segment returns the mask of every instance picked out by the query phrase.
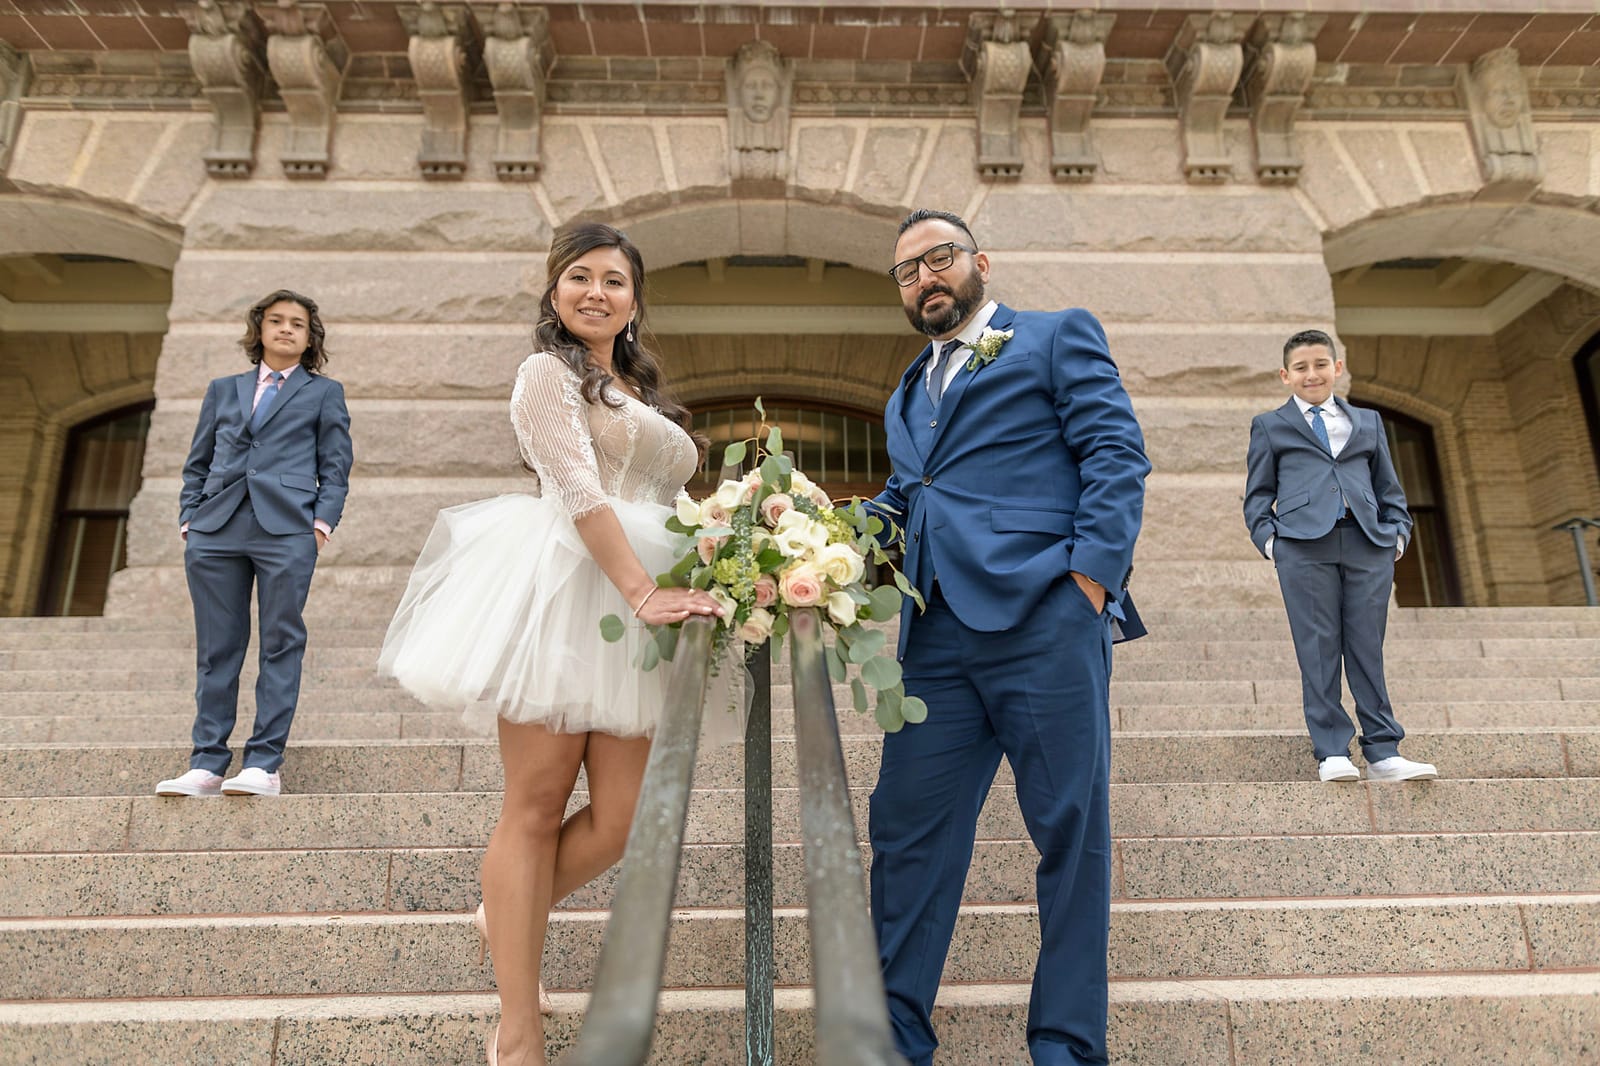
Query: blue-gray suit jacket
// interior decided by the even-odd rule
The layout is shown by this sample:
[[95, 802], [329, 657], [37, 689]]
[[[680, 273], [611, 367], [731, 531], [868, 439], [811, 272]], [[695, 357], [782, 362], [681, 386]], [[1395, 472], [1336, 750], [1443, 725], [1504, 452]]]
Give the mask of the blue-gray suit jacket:
[[1412, 524], [1403, 490], [1394, 468], [1380, 416], [1373, 410], [1355, 407], [1339, 399], [1333, 400], [1352, 420], [1352, 435], [1336, 459], [1317, 438], [1292, 397], [1279, 409], [1256, 416], [1251, 425], [1244, 515], [1253, 542], [1264, 555], [1269, 537], [1276, 536], [1299, 540], [1315, 540], [1331, 531], [1348, 501], [1350, 512], [1368, 539], [1378, 546], [1393, 547], [1410, 535]]
[[298, 368], [287, 377], [275, 402], [257, 433], [248, 428], [258, 379], [255, 367], [247, 372], [216, 379], [208, 387], [183, 473], [179, 520], [193, 531], [215, 532], [229, 520], [247, 493], [263, 530], [276, 536], [310, 531], [317, 518], [336, 528], [343, 510], [353, 458], [348, 415], [342, 386], [335, 380]]

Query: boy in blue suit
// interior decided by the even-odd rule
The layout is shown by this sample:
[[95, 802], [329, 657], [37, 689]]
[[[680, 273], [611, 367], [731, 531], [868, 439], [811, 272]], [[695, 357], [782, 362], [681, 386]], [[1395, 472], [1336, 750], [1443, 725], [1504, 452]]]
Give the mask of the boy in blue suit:
[[900, 647], [906, 690], [929, 704], [927, 721], [885, 736], [879, 778], [870, 800], [871, 904], [896, 1046], [914, 1066], [930, 1066], [937, 1042], [930, 1018], [972, 857], [977, 821], [1003, 754], [1015, 771], [1017, 803], [1040, 856], [1036, 879], [1042, 941], [1030, 1001], [1026, 1038], [1035, 1066], [1107, 1063], [1107, 952], [1110, 898], [1109, 700], [1112, 642], [1144, 634], [1127, 592], [1148, 470], [1142, 435], [1098, 321], [1088, 311], [1018, 312], [986, 298], [989, 262], [962, 218], [947, 212], [919, 209], [901, 223], [892, 272], [912, 327], [931, 338], [887, 403], [884, 433], [894, 472], [873, 504], [902, 527], [905, 571], [927, 602], [925, 613], [908, 604], [901, 618]]
[[1332, 389], [1343, 368], [1332, 339], [1320, 330], [1299, 331], [1286, 341], [1280, 378], [1294, 395], [1283, 406], [1252, 420], [1244, 514], [1254, 544], [1276, 567], [1302, 678], [1303, 706], [1322, 782], [1355, 781], [1361, 775], [1348, 756], [1354, 728], [1341, 703], [1341, 663], [1354, 696], [1363, 752], [1371, 780], [1392, 781], [1435, 778], [1436, 767], [1400, 757], [1397, 747], [1405, 732], [1394, 717], [1384, 677], [1382, 648], [1395, 563], [1404, 550], [1413, 525], [1378, 414], [1334, 398]]
[[[318, 373], [326, 360], [324, 329], [314, 300], [280, 289], [257, 302], [247, 314], [247, 331], [240, 343], [254, 367], [251, 371], [214, 380], [207, 389], [183, 475], [179, 519], [197, 635], [197, 705], [190, 770], [157, 786], [158, 795], [277, 795], [281, 790], [279, 771], [297, 701], [306, 636], [302, 614], [318, 553], [341, 518], [353, 456], [344, 393], [339, 383]], [[249, 639], [252, 584], [260, 613], [260, 661], [254, 730], [246, 746], [241, 773], [225, 782], [222, 776], [232, 759], [227, 743], [235, 723], [240, 672]]]

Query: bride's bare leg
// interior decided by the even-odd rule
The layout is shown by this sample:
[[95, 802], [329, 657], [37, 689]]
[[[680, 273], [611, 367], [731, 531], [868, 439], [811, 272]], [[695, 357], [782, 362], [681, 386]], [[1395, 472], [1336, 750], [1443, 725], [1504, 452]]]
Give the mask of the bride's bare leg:
[[650, 738], [623, 738], [593, 731], [583, 758], [590, 792], [590, 804], [574, 813], [561, 828], [553, 879], [552, 897], [553, 905], [598, 876], [622, 858], [650, 751]]
[[482, 885], [493, 964], [501, 1005], [499, 1038], [499, 1066], [545, 1066], [544, 1036], [537, 991], [563, 815], [587, 746], [585, 734], [556, 734], [537, 724], [515, 724], [499, 721], [499, 734], [505, 781], [502, 813], [488, 844], [482, 867]]

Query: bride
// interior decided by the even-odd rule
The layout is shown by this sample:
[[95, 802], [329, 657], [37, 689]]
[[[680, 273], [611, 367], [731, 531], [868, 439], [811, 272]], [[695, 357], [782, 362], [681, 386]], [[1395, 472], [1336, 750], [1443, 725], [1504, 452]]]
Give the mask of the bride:
[[[623, 853], [669, 669], [642, 672], [634, 665], [643, 633], [637, 626], [618, 644], [603, 641], [598, 621], [610, 613], [657, 625], [722, 613], [707, 592], [655, 586], [654, 575], [670, 567], [680, 547], [663, 526], [672, 501], [699, 466], [706, 443], [691, 433], [689, 413], [666, 395], [657, 359], [635, 339], [644, 310], [644, 270], [639, 250], [619, 231], [603, 224], [579, 224], [557, 236], [550, 251], [536, 334], [538, 349], [518, 369], [510, 415], [534, 490], [441, 510], [385, 638], [378, 668], [428, 704], [463, 708], [476, 719], [496, 717], [505, 785], [502, 811], [482, 861], [483, 902], [474, 921], [492, 957], [502, 1017], [486, 1048], [490, 1066], [545, 1064], [542, 1013], [550, 1010], [538, 977], [551, 906], [611, 867]], [[580, 766], [586, 769], [590, 803], [563, 821]]]

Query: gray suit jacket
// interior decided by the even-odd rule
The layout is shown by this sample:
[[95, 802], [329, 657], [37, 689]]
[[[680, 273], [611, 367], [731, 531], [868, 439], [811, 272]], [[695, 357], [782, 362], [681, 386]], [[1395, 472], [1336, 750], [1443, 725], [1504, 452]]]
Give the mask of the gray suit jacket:
[[1336, 459], [1320, 442], [1292, 398], [1278, 409], [1256, 416], [1251, 425], [1244, 516], [1254, 545], [1265, 555], [1268, 539], [1274, 536], [1310, 541], [1330, 532], [1348, 500], [1351, 513], [1368, 539], [1378, 546], [1393, 547], [1410, 536], [1412, 524], [1404, 494], [1392, 462], [1380, 416], [1373, 410], [1355, 407], [1335, 397], [1335, 402], [1352, 419], [1352, 435]]
[[343, 511], [353, 458], [348, 415], [341, 384], [301, 368], [288, 376], [273, 407], [256, 433], [249, 426], [258, 373], [253, 366], [248, 372], [212, 380], [207, 391], [183, 474], [179, 521], [197, 532], [215, 532], [228, 521], [248, 491], [261, 528], [275, 536], [311, 531], [317, 518], [336, 528]]

